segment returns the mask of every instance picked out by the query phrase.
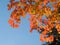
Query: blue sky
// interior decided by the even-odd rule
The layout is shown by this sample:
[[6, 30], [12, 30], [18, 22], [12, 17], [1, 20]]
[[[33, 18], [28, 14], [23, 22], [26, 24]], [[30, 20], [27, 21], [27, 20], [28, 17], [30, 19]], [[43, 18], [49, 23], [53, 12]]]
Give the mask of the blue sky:
[[21, 18], [22, 21], [21, 22], [20, 27], [16, 29], [16, 28], [9, 27], [11, 26], [8, 24], [8, 20], [10, 16], [11, 13], [12, 12], [7, 10], [7, 5], [9, 2], [9, 0], [0, 0], [0, 45], [41, 45], [41, 41], [39, 39], [39, 33], [37, 31], [33, 31], [33, 33], [31, 33], [29, 32], [30, 28], [29, 25], [29, 21], [27, 20], [28, 16], [28, 14], [26, 18]]

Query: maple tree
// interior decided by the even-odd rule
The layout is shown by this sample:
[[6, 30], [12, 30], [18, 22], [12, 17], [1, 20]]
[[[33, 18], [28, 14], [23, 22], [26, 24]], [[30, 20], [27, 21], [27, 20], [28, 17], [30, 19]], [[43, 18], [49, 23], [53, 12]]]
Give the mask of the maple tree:
[[[30, 28], [31, 28], [30, 32], [34, 31], [32, 30], [37, 30], [40, 34], [40, 39], [42, 42], [46, 42], [47, 45], [60, 45], [60, 0], [21, 0], [17, 1], [13, 0], [10, 0], [10, 3], [8, 5], [8, 10], [14, 9], [11, 14], [9, 21], [8, 19], [8, 23], [9, 23], [11, 27], [16, 28], [20, 27], [19, 26], [19, 22], [20, 24], [21, 22], [20, 16], [21, 17], [25, 18], [27, 13], [31, 14], [30, 15], [29, 19], [30, 23]], [[53, 11], [52, 8], [50, 6], [46, 6], [49, 4], [50, 2], [50, 5], [53, 7]], [[43, 16], [45, 16], [44, 20], [43, 18], [42, 20]], [[44, 45], [45, 45], [45, 44], [44, 43]]]

